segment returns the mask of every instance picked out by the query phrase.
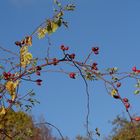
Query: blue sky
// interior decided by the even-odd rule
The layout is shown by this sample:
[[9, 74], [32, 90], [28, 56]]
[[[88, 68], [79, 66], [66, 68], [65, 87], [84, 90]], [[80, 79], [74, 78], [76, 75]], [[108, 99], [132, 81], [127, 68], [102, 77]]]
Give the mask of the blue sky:
[[[76, 10], [71, 13], [66, 13], [65, 17], [69, 23], [69, 30], [63, 27], [51, 36], [52, 45], [51, 54], [52, 57], [62, 55], [58, 48], [62, 44], [66, 44], [71, 48], [70, 51], [76, 53], [76, 59], [82, 61], [93, 46], [98, 45], [100, 48], [100, 54], [93, 59], [93, 60], [98, 62], [100, 70], [103, 70], [108, 67], [118, 67], [120, 71], [131, 71], [131, 68], [135, 65], [140, 68], [139, 60], [140, 44], [140, 20], [139, 16], [140, 12], [140, 0], [113, 0], [75, 0]], [[84, 83], [80, 77], [75, 80], [69, 79], [68, 76], [61, 73], [46, 73], [42, 75], [43, 83], [42, 87], [31, 86], [31, 88], [35, 87], [35, 90], [38, 100], [42, 103], [33, 109], [32, 114], [36, 117], [43, 115], [47, 121], [52, 123], [61, 129], [62, 133], [72, 139], [78, 134], [85, 135], [85, 129], [84, 127], [86, 111], [86, 96]], [[15, 41], [23, 38], [30, 33], [47, 17], [51, 17], [53, 13], [53, 4], [52, 0], [1, 0], [0, 7], [0, 45], [13, 51], [19, 51], [14, 44]], [[102, 140], [104, 136], [108, 135], [111, 130], [111, 124], [107, 122], [112, 119], [117, 115], [125, 111], [121, 104], [112, 98], [107, 94], [102, 81], [98, 81], [96, 82], [89, 82], [91, 107], [90, 122], [90, 128], [94, 130], [97, 126], [100, 130]], [[139, 105], [140, 95], [136, 96], [133, 95], [135, 80], [126, 80], [121, 84], [123, 85], [120, 91], [122, 96], [129, 98], [132, 105], [130, 110], [132, 114], [138, 113], [140, 115]], [[30, 50], [34, 56], [42, 57], [48, 45], [47, 39], [39, 40], [35, 36], [33, 44]], [[8, 57], [4, 54], [1, 54], [1, 56]], [[69, 71], [74, 69], [68, 69]]]

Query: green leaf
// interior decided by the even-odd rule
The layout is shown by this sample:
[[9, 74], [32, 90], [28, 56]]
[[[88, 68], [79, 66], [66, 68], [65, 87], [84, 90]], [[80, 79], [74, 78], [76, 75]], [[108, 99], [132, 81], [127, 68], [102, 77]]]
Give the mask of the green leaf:
[[34, 92], [30, 92], [29, 95], [29, 96], [33, 97], [31, 96], [35, 96], [35, 93]]
[[61, 3], [59, 2], [57, 1], [59, 0], [54, 0], [54, 3], [59, 7], [61, 7]]
[[135, 86], [136, 88], [140, 88], [140, 80], [138, 78], [136, 85]]
[[0, 69], [4, 69], [4, 68], [0, 63]]
[[74, 11], [76, 6], [73, 4], [69, 4], [65, 6], [67, 7], [63, 8], [68, 11]]
[[112, 80], [115, 82], [119, 81], [118, 80], [118, 78], [114, 76], [112, 76]]
[[140, 90], [138, 89], [134, 91], [135, 96], [136, 95], [140, 93]]
[[35, 66], [37, 65], [37, 62], [38, 58], [36, 58], [32, 60], [32, 65]]
[[87, 72], [85, 76], [86, 79], [89, 80], [93, 80], [93, 75], [91, 73]]

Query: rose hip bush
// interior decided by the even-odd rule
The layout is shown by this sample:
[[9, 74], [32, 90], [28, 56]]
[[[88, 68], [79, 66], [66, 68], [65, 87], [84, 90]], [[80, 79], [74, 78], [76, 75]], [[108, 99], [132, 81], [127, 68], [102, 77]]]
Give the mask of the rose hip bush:
[[[131, 115], [130, 110], [130, 105], [128, 97], [122, 98], [119, 89], [122, 85], [121, 80], [128, 78], [132, 79], [136, 79], [136, 89], [133, 94], [140, 94], [140, 70], [134, 66], [130, 72], [119, 72], [117, 67], [108, 68], [104, 71], [100, 71], [98, 67], [98, 62], [94, 62], [92, 63], [88, 60], [92, 58], [92, 56], [100, 54], [100, 48], [96, 46], [91, 48], [91, 51], [87, 54], [87, 58], [83, 61], [79, 61], [75, 53], [70, 51], [70, 47], [64, 45], [63, 43], [58, 50], [62, 52], [61, 58], [57, 58], [57, 55], [55, 58], [45, 57], [43, 63], [42, 60], [40, 65], [39, 59], [34, 57], [30, 51], [30, 47], [32, 47], [32, 43], [35, 38], [41, 39], [54, 33], [62, 26], [69, 27], [63, 16], [66, 11], [72, 11], [76, 8], [74, 4], [68, 4], [64, 6], [59, 2], [55, 0], [56, 7], [54, 15], [52, 18], [46, 20], [42, 23], [29, 35], [20, 40], [15, 42], [15, 46], [19, 47], [19, 55], [9, 50], [2, 48], [1, 49], [10, 53], [17, 56], [19, 60], [16, 60], [17, 64], [11, 60], [6, 59], [7, 63], [9, 69], [5, 69], [6, 66], [1, 66], [1, 72], [0, 81], [1, 79], [0, 88], [0, 103], [1, 101], [0, 114], [2, 119], [0, 121], [2, 123], [7, 113], [11, 108], [15, 109], [17, 107], [26, 110], [31, 110], [33, 105], [36, 103], [40, 103], [35, 99], [35, 93], [31, 90], [26, 93], [19, 94], [19, 89], [22, 85], [21, 83], [25, 81], [29, 81], [39, 86], [42, 84], [43, 80], [37, 77], [41, 75], [42, 70], [47, 66], [59, 66], [60, 63], [66, 63], [72, 67], [74, 67], [78, 70], [76, 72], [72, 71], [68, 73], [66, 71], [67, 76], [73, 80], [81, 76], [85, 84], [85, 92], [87, 97], [87, 101], [86, 128], [87, 135], [89, 139], [93, 139], [93, 136], [96, 135], [101, 136], [97, 127], [95, 130], [90, 130], [89, 126], [90, 104], [90, 94], [88, 88], [87, 80], [90, 80], [94, 82], [94, 80], [99, 80], [103, 81], [106, 90], [113, 99], [121, 102], [125, 109], [129, 117], [132, 124], [140, 121], [140, 116], [135, 116]], [[4, 128], [0, 128], [0, 133], [3, 133], [8, 136]], [[60, 133], [63, 140], [64, 139], [61, 133]], [[33, 77], [32, 79], [32, 75], [36, 75]], [[54, 125], [49, 124], [53, 127]], [[49, 54], [49, 47], [48, 52]]]

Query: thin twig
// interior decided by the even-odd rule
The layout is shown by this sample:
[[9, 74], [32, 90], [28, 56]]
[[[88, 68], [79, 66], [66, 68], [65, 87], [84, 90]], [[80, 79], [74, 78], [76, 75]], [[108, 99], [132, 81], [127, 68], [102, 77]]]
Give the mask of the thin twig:
[[17, 53], [13, 52], [10, 50], [6, 49], [1, 46], [0, 45], [0, 49], [13, 55], [18, 56], [19, 56]]
[[47, 124], [51, 126], [56, 129], [60, 136], [62, 140], [64, 140], [64, 138], [59, 128], [58, 128], [54, 125], [48, 122], [45, 122], [41, 123], [37, 123], [34, 125]]

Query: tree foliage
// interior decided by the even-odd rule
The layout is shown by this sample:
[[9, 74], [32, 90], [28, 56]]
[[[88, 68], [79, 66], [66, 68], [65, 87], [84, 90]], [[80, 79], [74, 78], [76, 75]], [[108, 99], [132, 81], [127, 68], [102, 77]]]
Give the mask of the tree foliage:
[[108, 140], [140, 140], [140, 123], [138, 122], [133, 123], [133, 124], [127, 120], [127, 119], [123, 117], [117, 116], [116, 119], [115, 118], [112, 122], [112, 125], [115, 127], [112, 129], [112, 133], [114, 133], [107, 138], [105, 139]]
[[7, 113], [3, 120], [2, 116], [0, 116], [0, 119], [1, 123], [0, 126], [0, 130], [4, 133], [0, 133], [0, 140], [56, 140], [56, 138], [52, 136], [51, 131], [51, 129], [43, 122], [42, 121], [36, 125], [33, 120], [32, 116], [28, 115], [28, 114], [21, 111], [15, 112], [14, 110], [10, 109]]

